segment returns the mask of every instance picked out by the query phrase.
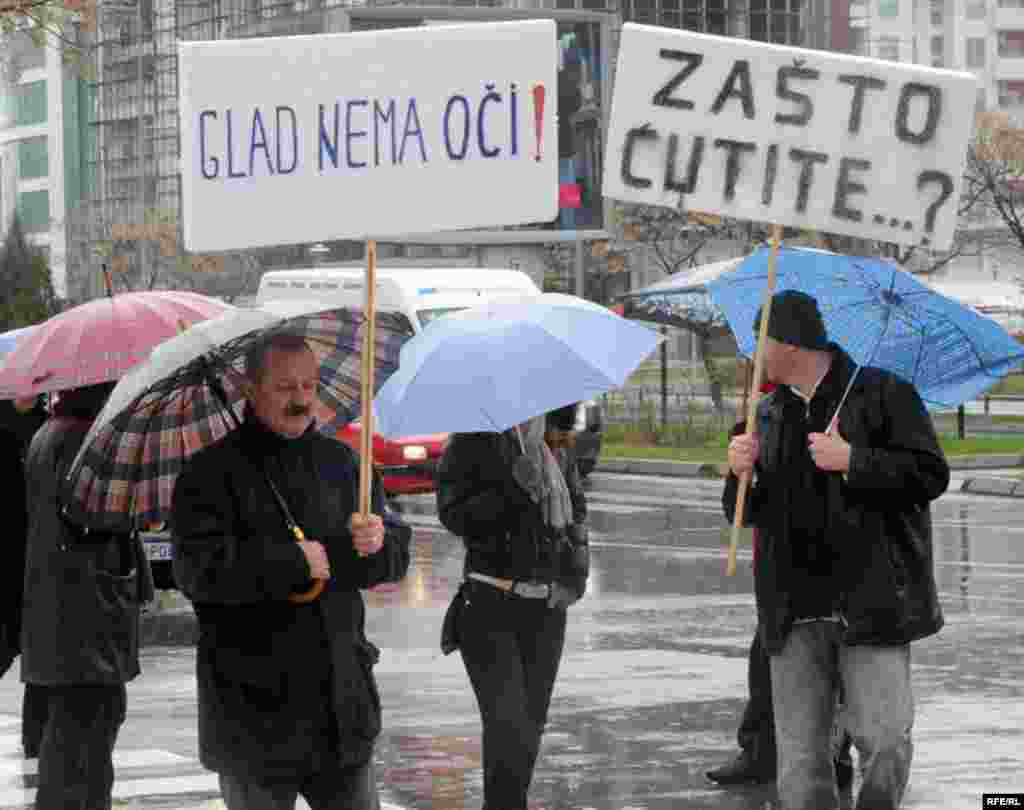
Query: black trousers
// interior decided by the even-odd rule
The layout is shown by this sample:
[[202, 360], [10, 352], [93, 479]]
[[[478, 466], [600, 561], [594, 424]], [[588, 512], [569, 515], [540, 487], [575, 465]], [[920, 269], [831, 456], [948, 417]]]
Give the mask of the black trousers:
[[126, 690], [124, 684], [114, 685], [79, 685], [36, 687], [45, 703], [46, 716], [39, 755], [39, 784], [35, 806], [36, 810], [110, 810], [114, 775], [112, 758], [118, 732], [125, 719], [126, 705]]
[[748, 700], [743, 713], [737, 736], [740, 748], [747, 752], [759, 767], [774, 770], [776, 763], [776, 752], [769, 657], [762, 646], [759, 633], [756, 632], [748, 654]]
[[378, 810], [379, 806], [373, 758], [359, 766], [330, 768], [308, 775], [295, 785], [263, 785], [249, 781], [247, 776], [222, 773], [218, 774], [223, 797], [227, 810], [293, 810], [300, 793], [313, 810]]
[[483, 729], [484, 810], [526, 810], [528, 793], [564, 645], [566, 610], [549, 608], [543, 599], [527, 599], [506, 593], [488, 584], [468, 581], [465, 592], [469, 601], [459, 618], [460, 651], [480, 709]]
[[47, 687], [26, 683], [24, 687], [22, 706], [22, 745], [25, 758], [38, 758], [47, 717]]

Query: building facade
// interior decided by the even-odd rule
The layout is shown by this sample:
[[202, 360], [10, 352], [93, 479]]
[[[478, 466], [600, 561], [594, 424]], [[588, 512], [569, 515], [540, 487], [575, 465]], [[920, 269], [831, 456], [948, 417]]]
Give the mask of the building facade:
[[[862, 55], [970, 72], [978, 78], [977, 111], [1001, 111], [1017, 126], [1024, 126], [1024, 0], [855, 0], [850, 3], [851, 51]], [[988, 219], [975, 219], [970, 225], [981, 241], [968, 247], [963, 254], [940, 269], [935, 275], [939, 280], [973, 282], [1016, 282], [1023, 272], [1020, 249], [997, 235], [1005, 229], [1002, 220], [992, 217]]]
[[59, 297], [65, 294], [66, 237], [65, 224], [67, 210], [84, 196], [86, 181], [82, 162], [88, 151], [88, 86], [75, 68], [66, 64], [59, 46], [38, 46], [22, 31], [0, 36], [0, 235], [5, 234], [15, 212], [29, 240], [43, 250], [49, 258], [54, 288]]

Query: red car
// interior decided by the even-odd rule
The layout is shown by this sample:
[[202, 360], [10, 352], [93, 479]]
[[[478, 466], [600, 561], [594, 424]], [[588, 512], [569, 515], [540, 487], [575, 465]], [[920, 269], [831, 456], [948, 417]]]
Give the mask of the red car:
[[[435, 472], [449, 434], [445, 433], [389, 439], [375, 433], [373, 439], [373, 461], [376, 471], [382, 476], [385, 489], [388, 496], [431, 492], [435, 490]], [[340, 429], [336, 435], [358, 452], [360, 444], [361, 426], [358, 422], [353, 422]]]

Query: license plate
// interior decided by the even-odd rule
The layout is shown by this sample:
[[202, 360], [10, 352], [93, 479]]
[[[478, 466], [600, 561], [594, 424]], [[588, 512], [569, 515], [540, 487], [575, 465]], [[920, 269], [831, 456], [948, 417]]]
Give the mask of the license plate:
[[169, 541], [146, 541], [144, 544], [148, 560], [152, 562], [157, 561], [170, 561], [172, 558], [172, 543]]

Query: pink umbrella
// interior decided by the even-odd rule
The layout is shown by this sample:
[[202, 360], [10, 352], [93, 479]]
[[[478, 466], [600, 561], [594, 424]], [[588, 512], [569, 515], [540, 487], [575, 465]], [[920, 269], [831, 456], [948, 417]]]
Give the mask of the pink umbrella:
[[211, 318], [233, 307], [216, 299], [194, 293], [178, 291], [146, 291], [124, 293], [87, 302], [57, 315], [38, 325], [30, 335], [19, 341], [0, 370], [0, 399], [21, 398], [119, 379], [132, 368], [146, 359], [154, 347], [196, 322]]

